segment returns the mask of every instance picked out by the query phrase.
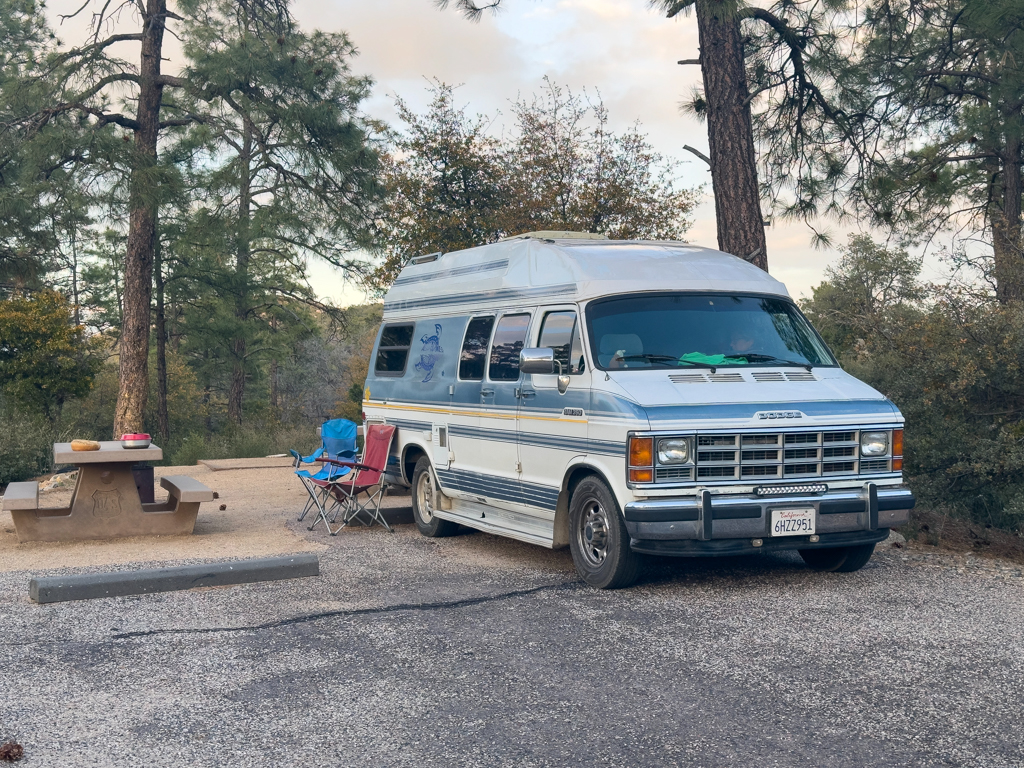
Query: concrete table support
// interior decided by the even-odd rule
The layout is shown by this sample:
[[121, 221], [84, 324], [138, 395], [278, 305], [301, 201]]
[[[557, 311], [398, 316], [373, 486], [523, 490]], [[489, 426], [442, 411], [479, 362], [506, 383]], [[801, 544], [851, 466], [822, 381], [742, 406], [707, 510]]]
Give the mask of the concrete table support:
[[185, 476], [165, 477], [160, 482], [171, 493], [168, 502], [145, 505], [140, 501], [131, 466], [138, 461], [161, 460], [163, 451], [155, 446], [144, 449], [123, 449], [119, 442], [101, 442], [101, 450], [88, 452], [73, 452], [67, 442], [54, 445], [54, 464], [72, 463], [80, 468], [70, 507], [24, 509], [22, 504], [4, 505], [12, 515], [20, 542], [103, 539], [145, 535], [179, 535], [192, 533], [200, 504], [213, 498], [213, 492], [201, 483]]

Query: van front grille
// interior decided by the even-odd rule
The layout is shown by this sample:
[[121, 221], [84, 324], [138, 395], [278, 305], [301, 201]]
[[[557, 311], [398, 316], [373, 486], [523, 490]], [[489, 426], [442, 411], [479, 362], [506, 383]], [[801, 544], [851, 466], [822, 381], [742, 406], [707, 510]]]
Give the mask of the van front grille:
[[674, 466], [672, 467], [659, 467], [656, 471], [656, 481], [690, 480], [692, 476], [692, 468], [688, 466]]
[[718, 481], [738, 481], [783, 480], [887, 473], [891, 471], [891, 457], [861, 460], [859, 453], [860, 430], [843, 429], [831, 431], [798, 431], [763, 433], [710, 434], [695, 436], [696, 460], [694, 466], [672, 467], [656, 467], [656, 482]]

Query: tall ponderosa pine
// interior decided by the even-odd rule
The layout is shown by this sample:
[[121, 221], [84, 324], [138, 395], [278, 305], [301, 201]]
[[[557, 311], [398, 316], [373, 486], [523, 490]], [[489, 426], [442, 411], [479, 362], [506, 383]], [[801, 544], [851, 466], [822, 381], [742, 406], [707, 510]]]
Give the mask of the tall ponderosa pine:
[[[55, 49], [45, 60], [46, 76], [32, 79], [48, 90], [37, 94], [36, 104], [43, 106], [17, 124], [27, 134], [36, 134], [54, 122], [72, 116], [86, 133], [102, 132], [115, 125], [125, 130], [129, 151], [125, 161], [129, 178], [128, 232], [124, 265], [124, 306], [119, 351], [119, 387], [113, 434], [140, 431], [148, 395], [148, 359], [153, 267], [157, 227], [157, 213], [161, 196], [161, 175], [157, 161], [158, 143], [163, 132], [172, 127], [191, 124], [202, 118], [182, 108], [170, 94], [188, 89], [187, 80], [162, 73], [164, 31], [169, 20], [183, 21], [183, 17], [170, 9], [167, 0], [123, 0], [117, 3], [88, 0], [76, 13], [94, 8], [91, 38], [81, 46]], [[274, 37], [289, 25], [285, 0], [239, 0], [235, 5], [237, 20]], [[138, 62], [135, 66], [110, 54], [112, 46], [123, 43], [137, 44]], [[107, 33], [113, 21], [124, 16], [138, 22], [135, 31]], [[200, 6], [199, 0], [181, 0], [176, 9], [187, 16]], [[120, 101], [135, 111], [132, 117], [116, 110]]]
[[[828, 104], [814, 77], [815, 69], [807, 62], [821, 45], [830, 50], [834, 45], [833, 30], [824, 26], [836, 4], [820, 0], [782, 0], [768, 7], [756, 7], [739, 0], [651, 0], [651, 5], [661, 9], [671, 18], [693, 9], [698, 24], [700, 56], [680, 63], [701, 64], [704, 88], [695, 97], [691, 107], [708, 122], [709, 161], [715, 198], [719, 248], [748, 260], [765, 270], [768, 266], [761, 198], [766, 191], [758, 182], [757, 138], [752, 108], [757, 98], [770, 103], [765, 111], [788, 118], [790, 126], [802, 131], [818, 129], [817, 121], [841, 118]], [[483, 11], [497, 9], [504, 0], [482, 4], [469, 0], [454, 0], [454, 5], [472, 19], [479, 18]], [[817, 211], [793, 209], [808, 217]], [[435, 0], [441, 8], [453, 0]]]
[[1017, 0], [932, 0], [908, 2], [887, 0], [867, 7], [865, 37], [856, 70], [866, 92], [875, 97], [853, 99], [850, 109], [861, 113], [883, 150], [872, 155], [852, 179], [876, 221], [920, 239], [942, 226], [992, 238], [993, 274], [998, 298], [1005, 302], [1024, 298], [1024, 250], [1022, 246], [1022, 151], [1024, 132], [1024, 6]]
[[[371, 128], [357, 112], [370, 87], [369, 79], [352, 76], [348, 63], [355, 50], [345, 34], [288, 32], [272, 40], [234, 19], [234, 2], [218, 2], [195, 13], [185, 25], [186, 78], [197, 96], [188, 111], [203, 114], [202, 122], [190, 127], [175, 150], [191, 156], [190, 185], [194, 192], [188, 215], [193, 223], [181, 233], [194, 252], [197, 246], [215, 254], [205, 262], [215, 270], [206, 276], [232, 304], [233, 322], [229, 322], [231, 379], [228, 394], [228, 418], [241, 423], [247, 376], [252, 372], [251, 357], [266, 353], [276, 314], [284, 304], [297, 301], [320, 307], [312, 290], [305, 287], [305, 265], [308, 258], [320, 258], [358, 279], [365, 273], [365, 263], [355, 249], [370, 245], [369, 229], [380, 192], [377, 154], [372, 144]], [[231, 254], [226, 264], [220, 254]]]

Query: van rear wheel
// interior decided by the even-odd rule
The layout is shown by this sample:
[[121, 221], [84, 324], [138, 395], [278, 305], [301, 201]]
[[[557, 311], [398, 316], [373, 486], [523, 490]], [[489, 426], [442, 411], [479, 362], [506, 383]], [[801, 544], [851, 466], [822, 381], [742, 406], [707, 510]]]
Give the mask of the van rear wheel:
[[570, 531], [570, 548], [577, 573], [589, 584], [600, 589], [614, 589], [630, 586], [638, 577], [641, 563], [640, 556], [631, 550], [628, 535], [617, 504], [611, 492], [603, 482], [595, 477], [587, 477], [581, 481], [574, 491], [570, 503], [569, 515]]
[[415, 522], [421, 534], [428, 537], [436, 538], [450, 536], [457, 532], [458, 525], [450, 521], [440, 519], [433, 514], [438, 504], [439, 491], [429, 459], [423, 455], [417, 462], [413, 473], [412, 490], [412, 507]]
[[875, 543], [870, 544], [844, 547], [799, 550], [799, 553], [807, 565], [816, 570], [828, 572], [853, 572], [859, 570], [868, 562], [874, 551]]

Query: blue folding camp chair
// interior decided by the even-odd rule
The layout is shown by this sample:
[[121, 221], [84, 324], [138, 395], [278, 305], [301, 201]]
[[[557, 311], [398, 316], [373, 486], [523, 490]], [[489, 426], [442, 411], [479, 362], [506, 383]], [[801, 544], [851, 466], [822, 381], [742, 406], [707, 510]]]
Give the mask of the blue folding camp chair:
[[336, 516], [341, 503], [332, 493], [333, 486], [352, 471], [350, 467], [326, 463], [315, 471], [300, 468], [302, 464], [311, 464], [322, 458], [327, 458], [342, 461], [354, 461], [357, 449], [356, 441], [357, 425], [349, 420], [337, 419], [325, 422], [321, 428], [322, 446], [313, 453], [304, 457], [294, 450], [289, 450], [295, 460], [295, 472], [310, 496], [297, 520], [302, 521], [309, 511], [316, 509], [318, 515], [308, 530], [313, 529], [320, 520], [324, 521], [326, 527], [330, 530], [328, 515]]

